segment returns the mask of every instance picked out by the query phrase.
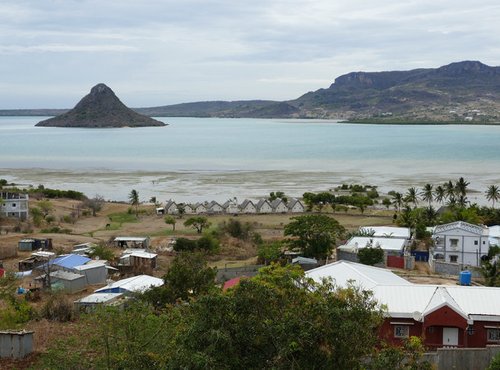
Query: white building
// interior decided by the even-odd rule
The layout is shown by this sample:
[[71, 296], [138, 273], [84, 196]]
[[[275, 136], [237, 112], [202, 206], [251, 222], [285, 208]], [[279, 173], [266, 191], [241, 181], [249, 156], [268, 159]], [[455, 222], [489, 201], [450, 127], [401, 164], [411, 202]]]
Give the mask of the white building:
[[170, 214], [173, 215], [178, 214], [178, 209], [177, 205], [174, 201], [170, 200], [166, 203], [166, 204], [164, 208], [166, 214]]
[[344, 245], [338, 247], [338, 249], [350, 252], [357, 253], [361, 249], [368, 247], [379, 247], [383, 250], [386, 255], [403, 255], [406, 244], [406, 239], [398, 238], [376, 237], [353, 237]]
[[272, 201], [271, 205], [274, 213], [286, 213], [288, 212], [288, 208], [286, 204], [282, 199], [279, 198]]
[[257, 204], [256, 208], [258, 213], [264, 213], [262, 214], [268, 213], [272, 213], [273, 211], [273, 209], [271, 205], [267, 199], [261, 199]]
[[305, 208], [303, 204], [300, 200], [296, 199], [290, 199], [287, 205], [288, 207], [288, 212], [295, 213], [301, 213], [305, 212]]
[[480, 266], [481, 261], [481, 257], [487, 255], [489, 249], [488, 228], [471, 224], [461, 221], [457, 221], [452, 223], [436, 226], [433, 233], [434, 245], [432, 252], [434, 259], [439, 260], [440, 259], [446, 262], [457, 263], [463, 265], [476, 266]]
[[372, 236], [376, 237], [395, 238], [401, 238], [409, 240], [410, 238], [410, 228], [401, 227], [379, 226], [368, 226], [366, 227], [359, 227], [359, 231], [364, 233], [368, 233]]
[[255, 204], [250, 200], [249, 199], [245, 199], [241, 204], [240, 207], [241, 213], [248, 214], [253, 214], [257, 213], [257, 209]]
[[219, 203], [215, 201], [211, 201], [207, 206], [207, 209], [208, 213], [216, 214], [220, 214], [224, 212], [224, 208]]
[[226, 213], [229, 214], [236, 214], [240, 213], [240, 209], [236, 201], [237, 200], [229, 200], [225, 202], [222, 207], [224, 208]]
[[28, 194], [15, 193], [3, 191], [0, 194], [0, 213], [5, 216], [10, 217], [15, 217], [23, 220], [28, 218], [29, 214], [29, 198]]

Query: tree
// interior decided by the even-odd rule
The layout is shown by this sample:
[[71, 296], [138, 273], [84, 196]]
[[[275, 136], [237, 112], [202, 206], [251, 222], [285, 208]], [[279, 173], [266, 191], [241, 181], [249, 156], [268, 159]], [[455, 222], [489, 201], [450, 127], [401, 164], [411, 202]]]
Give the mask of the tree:
[[184, 226], [188, 227], [192, 227], [197, 230], [198, 235], [202, 233], [204, 228], [208, 228], [211, 224], [206, 217], [202, 216], [195, 216], [189, 218], [184, 222]]
[[435, 188], [434, 192], [434, 196], [436, 201], [442, 204], [444, 200], [446, 197], [446, 191], [444, 187], [440, 185], [439, 185]]
[[168, 215], [164, 217], [164, 222], [169, 225], [172, 225], [172, 231], [174, 231], [175, 233], [176, 219], [172, 216]]
[[494, 185], [490, 185], [487, 190], [486, 193], [486, 197], [488, 201], [492, 201], [492, 208], [495, 208], [495, 202], [499, 200], [500, 200], [500, 191], [498, 186]]
[[418, 204], [418, 200], [417, 191], [415, 187], [410, 187], [407, 192], [405, 196], [404, 201], [408, 203], [413, 203], [415, 208]]
[[444, 186], [446, 197], [446, 198], [450, 204], [455, 204], [456, 200], [456, 188], [452, 181], [451, 180], [445, 183], [444, 182]]
[[129, 202], [135, 209], [136, 217], [138, 217], [138, 207], [140, 203], [139, 198], [139, 193], [134, 189], [132, 189], [129, 195]]
[[97, 214], [97, 212], [101, 211], [102, 208], [105, 202], [104, 197], [101, 195], [96, 194], [93, 198], [89, 199], [87, 199], [84, 203], [84, 205], [92, 211], [92, 215], [95, 217]]
[[306, 257], [325, 258], [331, 254], [337, 239], [345, 233], [345, 229], [333, 218], [326, 215], [316, 214], [312, 215], [308, 215], [293, 217], [291, 222], [284, 227], [284, 235], [294, 237], [288, 241], [291, 245], [302, 250]]
[[399, 212], [404, 202], [404, 198], [402, 194], [398, 192], [396, 192], [392, 194], [393, 199], [392, 203], [395, 207], [398, 212]]
[[159, 308], [164, 308], [166, 304], [174, 304], [177, 300], [188, 301], [191, 299], [210, 292], [216, 289], [215, 281], [216, 269], [208, 267], [204, 253], [200, 252], [181, 252], [175, 257], [170, 266], [168, 271], [164, 276], [164, 285], [160, 287], [152, 288], [144, 294], [144, 299]]
[[390, 208], [391, 204], [392, 204], [390, 199], [388, 198], [384, 198], [382, 202], [383, 205], [388, 209]]
[[52, 203], [48, 200], [42, 200], [38, 202], [38, 208], [40, 209], [42, 213], [44, 218], [48, 216], [52, 210], [53, 208]]
[[428, 183], [428, 184], [425, 185], [420, 195], [424, 201], [428, 202], [429, 208], [434, 198], [433, 185]]
[[359, 262], [363, 264], [372, 266], [378, 263], [382, 263], [384, 260], [384, 252], [380, 246], [373, 246], [372, 243], [368, 243], [366, 247], [358, 250], [358, 256]]
[[263, 263], [267, 265], [273, 262], [275, 262], [281, 257], [282, 253], [282, 242], [277, 241], [270, 243], [264, 243], [257, 246], [257, 252], [259, 263]]

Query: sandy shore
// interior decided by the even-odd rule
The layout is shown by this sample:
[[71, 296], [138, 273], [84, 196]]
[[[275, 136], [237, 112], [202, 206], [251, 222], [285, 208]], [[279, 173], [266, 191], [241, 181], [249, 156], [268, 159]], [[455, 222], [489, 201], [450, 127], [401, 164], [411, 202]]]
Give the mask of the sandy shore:
[[500, 176], [496, 173], [474, 173], [467, 176], [459, 173], [445, 174], [434, 173], [418, 174], [406, 173], [382, 174], [368, 170], [362, 172], [357, 170], [338, 172], [316, 171], [182, 171], [171, 172], [151, 171], [130, 171], [126, 172], [98, 170], [88, 171], [79, 171], [36, 169], [0, 169], [0, 178], [25, 186], [42, 184], [47, 187], [68, 190], [70, 189], [80, 191], [91, 197], [97, 194], [114, 201], [126, 201], [131, 189], [136, 189], [139, 193], [142, 201], [146, 201], [154, 196], [160, 201], [171, 199], [178, 201], [191, 202], [215, 200], [221, 203], [235, 197], [240, 201], [246, 198], [255, 199], [266, 196], [272, 191], [284, 191], [288, 196], [301, 197], [304, 192], [326, 191], [344, 183], [351, 184], [355, 183], [377, 185], [380, 193], [386, 193], [391, 190], [404, 192], [410, 187], [422, 188], [426, 183], [440, 184], [451, 179], [454, 181], [463, 175], [470, 184], [469, 201], [487, 205], [484, 193], [488, 185], [500, 183]]

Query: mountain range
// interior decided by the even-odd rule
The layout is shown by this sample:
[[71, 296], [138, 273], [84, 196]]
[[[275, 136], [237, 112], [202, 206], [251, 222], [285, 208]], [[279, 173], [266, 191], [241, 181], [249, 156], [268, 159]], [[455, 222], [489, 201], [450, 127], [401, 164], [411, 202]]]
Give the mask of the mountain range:
[[[144, 108], [134, 108], [136, 112], [150, 116], [230, 117], [277, 118], [309, 118], [338, 119], [365, 122], [460, 122], [487, 123], [500, 122], [500, 67], [492, 67], [477, 61], [462, 61], [435, 68], [424, 68], [405, 71], [363, 72], [353, 72], [337, 77], [329, 87], [306, 93], [294, 100], [282, 101], [255, 100], [243, 101], [208, 101]], [[40, 114], [42, 110], [14, 111], [0, 111], [0, 115], [27, 114], [31, 112]], [[51, 110], [51, 114], [62, 112]]]

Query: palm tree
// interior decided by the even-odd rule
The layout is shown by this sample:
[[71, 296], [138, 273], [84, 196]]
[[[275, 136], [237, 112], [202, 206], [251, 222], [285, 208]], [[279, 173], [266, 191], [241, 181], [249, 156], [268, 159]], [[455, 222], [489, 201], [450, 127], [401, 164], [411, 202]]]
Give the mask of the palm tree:
[[140, 202], [139, 201], [139, 193], [134, 189], [132, 189], [129, 195], [129, 201], [132, 206], [135, 206], [136, 216], [137, 218], [138, 216], [138, 206]]
[[417, 191], [415, 187], [410, 187], [412, 188], [409, 188], [405, 196], [405, 198], [404, 200], [408, 203], [413, 203], [415, 207], [417, 207], [418, 201]]
[[458, 197], [458, 203], [460, 207], [464, 208], [468, 202], [467, 199], [467, 188], [470, 183], [466, 181], [465, 181], [463, 177], [460, 177], [455, 186], [456, 188], [456, 194]]
[[395, 206], [397, 211], [399, 212], [404, 202], [402, 193], [396, 192], [392, 195], [393, 199], [392, 204]]
[[467, 192], [467, 188], [470, 183], [466, 181], [465, 181], [463, 177], [460, 177], [455, 186], [456, 186], [456, 194], [459, 196], [466, 198]]
[[439, 185], [435, 188], [434, 193], [434, 199], [438, 202], [442, 204], [444, 200], [446, 197], [446, 191], [444, 187], [440, 185]]
[[428, 183], [428, 184], [425, 185], [421, 193], [419, 194], [422, 196], [422, 200], [427, 201], [430, 208], [432, 202], [434, 198], [433, 187], [433, 185]]
[[456, 203], [456, 190], [455, 186], [451, 180], [446, 183], [444, 183], [444, 186], [446, 197], [451, 205]]
[[500, 191], [498, 186], [496, 185], [490, 185], [487, 190], [486, 193], [486, 197], [488, 201], [492, 201], [492, 208], [495, 208], [495, 202], [499, 200], [500, 200]]

